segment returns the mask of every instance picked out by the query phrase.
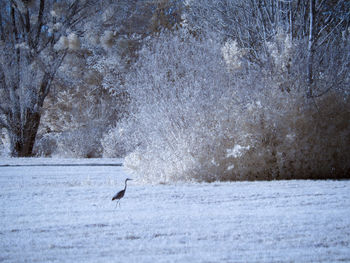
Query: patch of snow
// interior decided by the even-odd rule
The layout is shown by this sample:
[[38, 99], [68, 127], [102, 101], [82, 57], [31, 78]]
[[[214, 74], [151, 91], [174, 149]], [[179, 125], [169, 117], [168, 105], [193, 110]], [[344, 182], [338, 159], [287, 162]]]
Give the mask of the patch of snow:
[[57, 165], [75, 165], [73, 166], [80, 165], [112, 165], [110, 166], [116, 165], [121, 166], [123, 162], [123, 158], [91, 158], [87, 159], [83, 158], [79, 159], [73, 158], [13, 158], [9, 157], [7, 158], [0, 158], [0, 167], [5, 166], [44, 166], [48, 165], [52, 166]]
[[[0, 167], [0, 261], [5, 262], [323, 262], [350, 261], [349, 245], [350, 241], [350, 181], [294, 181], [193, 183], [183, 183], [164, 185], [142, 185], [134, 181], [129, 182], [125, 195], [119, 207], [110, 200], [114, 194], [124, 188], [124, 179], [129, 176], [123, 171], [123, 167], [109, 166], [64, 166], [60, 167], [20, 166]], [[12, 163], [46, 163], [51, 161], [44, 159], [24, 159], [13, 159]], [[91, 160], [69, 160], [63, 159], [62, 164], [91, 162]]]

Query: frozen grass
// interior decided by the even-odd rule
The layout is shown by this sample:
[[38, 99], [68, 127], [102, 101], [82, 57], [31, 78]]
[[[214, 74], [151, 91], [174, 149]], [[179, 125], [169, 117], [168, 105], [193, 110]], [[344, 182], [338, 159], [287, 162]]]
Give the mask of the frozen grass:
[[0, 167], [0, 262], [7, 262], [325, 262], [350, 261], [350, 181], [290, 181], [211, 183], [195, 183], [160, 185], [142, 185], [134, 181], [130, 182], [125, 196], [118, 209], [110, 199], [116, 192], [124, 187], [124, 180], [127, 176], [120, 167], [53, 167]]

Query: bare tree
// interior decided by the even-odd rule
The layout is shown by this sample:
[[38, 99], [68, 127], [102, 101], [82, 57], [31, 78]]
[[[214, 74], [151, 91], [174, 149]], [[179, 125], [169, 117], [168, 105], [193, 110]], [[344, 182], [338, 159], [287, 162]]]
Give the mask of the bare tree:
[[271, 62], [271, 53], [269, 48], [270, 43], [275, 41], [280, 33], [288, 34], [293, 45], [297, 47], [291, 59], [295, 60], [295, 68], [290, 70], [300, 78], [300, 86], [305, 87], [306, 97], [317, 97], [334, 87], [346, 87], [349, 72], [346, 68], [349, 62], [349, 46], [348, 39], [350, 20], [350, 1], [338, 0], [311, 0], [307, 1], [291, 0], [286, 1], [266, 0], [253, 0], [245, 1], [241, 0], [229, 1], [224, 0], [216, 1], [204, 0], [200, 2], [196, 1], [188, 2], [187, 20], [192, 28], [197, 31], [215, 30], [225, 38], [237, 41], [238, 45], [246, 50], [246, 57], [251, 64], [264, 67]]
[[0, 14], [0, 55], [1, 59], [0, 70], [0, 127], [7, 129], [10, 140], [11, 156], [31, 156], [41, 118], [44, 101], [55, 81], [60, 70], [61, 65], [67, 53], [77, 51], [80, 46], [79, 33], [80, 25], [87, 17], [90, 11], [88, 7], [90, 4], [88, 0], [82, 1], [77, 0], [55, 1], [44, 0], [36, 1], [12, 0], [0, 0], [1, 9]]

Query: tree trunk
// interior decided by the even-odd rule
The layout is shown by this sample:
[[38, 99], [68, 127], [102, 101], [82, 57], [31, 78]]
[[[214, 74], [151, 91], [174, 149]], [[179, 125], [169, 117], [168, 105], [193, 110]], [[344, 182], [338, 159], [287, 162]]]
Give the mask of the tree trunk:
[[315, 0], [308, 0], [310, 1], [309, 12], [309, 32], [308, 47], [307, 76], [307, 98], [311, 98], [313, 94], [313, 69], [314, 49], [314, 20], [315, 4]]
[[41, 116], [40, 112], [31, 112], [27, 111], [22, 121], [22, 125], [12, 132], [11, 136], [12, 146], [12, 157], [29, 157], [33, 155], [33, 149], [40, 122]]

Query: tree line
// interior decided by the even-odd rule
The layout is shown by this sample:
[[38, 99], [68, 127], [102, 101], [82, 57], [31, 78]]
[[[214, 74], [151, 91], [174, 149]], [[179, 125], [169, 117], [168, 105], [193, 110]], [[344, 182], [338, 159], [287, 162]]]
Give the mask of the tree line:
[[[347, 174], [349, 167], [344, 164], [349, 153], [340, 146], [348, 144], [349, 125], [346, 119], [349, 113], [350, 3], [344, 0], [294, 0], [174, 1], [168, 0], [134, 1], [44, 1], [2, 0], [0, 15], [1, 53], [0, 80], [0, 124], [8, 139], [11, 156], [56, 155], [85, 157], [120, 156], [128, 155], [134, 164], [136, 155], [147, 157], [142, 167], [149, 167], [145, 163], [160, 163], [164, 155], [172, 162], [188, 163], [179, 174], [198, 176], [204, 174], [220, 174], [236, 179], [245, 174], [244, 178], [286, 176], [287, 171], [309, 171], [304, 174], [315, 174], [313, 161], [305, 162], [298, 159], [294, 147], [299, 147], [307, 156], [322, 149], [325, 153], [317, 159], [325, 164], [327, 174]], [[164, 162], [165, 167], [157, 167], [154, 177], [159, 177], [159, 173], [169, 176], [171, 164]], [[261, 164], [261, 170], [247, 171], [249, 159]], [[237, 148], [239, 144], [241, 150], [227, 158], [227, 151]], [[319, 145], [310, 151], [316, 140]], [[289, 148], [291, 142], [298, 146]], [[186, 153], [181, 151], [190, 147]]]

